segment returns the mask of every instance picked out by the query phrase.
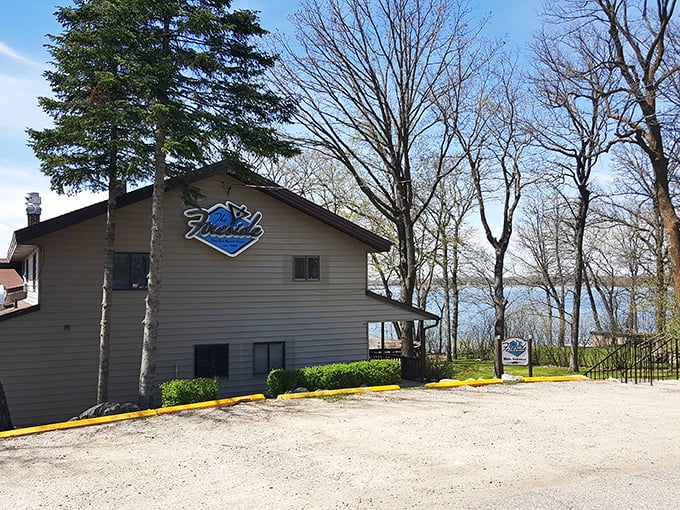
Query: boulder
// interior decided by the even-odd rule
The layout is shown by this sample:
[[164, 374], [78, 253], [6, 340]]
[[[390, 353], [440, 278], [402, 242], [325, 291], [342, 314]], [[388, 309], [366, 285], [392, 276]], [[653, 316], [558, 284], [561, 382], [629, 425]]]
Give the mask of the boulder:
[[286, 393], [306, 393], [310, 391], [307, 388], [301, 387], [294, 388], [296, 389], [286, 391]]
[[93, 418], [98, 417], [138, 411], [141, 409], [136, 404], [130, 403], [103, 402], [84, 411], [77, 416], [72, 418], [69, 421]]
[[503, 375], [502, 373], [501, 379], [503, 383], [515, 383], [523, 381], [524, 378], [521, 376], [517, 376], [509, 374], [504, 373]]

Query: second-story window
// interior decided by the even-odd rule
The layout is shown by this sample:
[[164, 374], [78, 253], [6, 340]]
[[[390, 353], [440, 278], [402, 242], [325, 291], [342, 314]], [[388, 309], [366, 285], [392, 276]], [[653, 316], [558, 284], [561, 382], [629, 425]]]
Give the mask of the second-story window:
[[294, 256], [293, 279], [296, 280], [309, 280], [316, 281], [320, 280], [320, 260], [319, 256]]

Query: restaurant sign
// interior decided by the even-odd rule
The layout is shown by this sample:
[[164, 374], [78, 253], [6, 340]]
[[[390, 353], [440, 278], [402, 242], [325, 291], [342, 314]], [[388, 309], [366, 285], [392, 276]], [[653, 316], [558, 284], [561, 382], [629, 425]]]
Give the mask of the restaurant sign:
[[262, 236], [264, 232], [263, 228], [259, 225], [262, 215], [259, 211], [253, 213], [249, 212], [246, 205], [240, 205], [227, 201], [223, 203], [218, 203], [209, 208], [193, 208], [185, 210], [184, 214], [188, 219], [187, 223], [190, 228], [185, 235], [185, 239], [195, 239], [230, 257], [235, 257], [257, 242]]
[[529, 355], [528, 342], [520, 338], [511, 338], [502, 342], [502, 357], [503, 365], [529, 365]]

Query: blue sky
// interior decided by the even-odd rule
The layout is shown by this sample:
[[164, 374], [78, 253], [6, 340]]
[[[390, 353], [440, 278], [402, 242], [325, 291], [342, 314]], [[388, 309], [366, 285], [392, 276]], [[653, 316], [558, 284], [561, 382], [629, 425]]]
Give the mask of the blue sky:
[[[0, 259], [5, 256], [14, 230], [24, 227], [26, 223], [24, 197], [27, 192], [39, 192], [43, 198], [42, 219], [47, 219], [104, 199], [104, 195], [85, 193], [70, 197], [51, 193], [49, 179], [40, 173], [38, 161], [27, 144], [26, 128], [43, 128], [49, 126], [50, 120], [37, 106], [37, 97], [49, 95], [50, 89], [41, 74], [47, 66], [48, 55], [44, 47], [47, 34], [57, 34], [62, 30], [53, 15], [58, 5], [67, 5], [69, 0], [9, 0], [3, 4], [3, 14], [0, 23], [0, 124]], [[510, 45], [523, 46], [537, 26], [535, 14], [541, 0], [477, 0], [475, 4], [480, 14], [491, 12], [490, 36], [506, 37]], [[298, 7], [298, 0], [234, 0], [233, 8], [247, 8], [260, 11], [261, 25], [266, 29], [292, 35], [288, 18]]]

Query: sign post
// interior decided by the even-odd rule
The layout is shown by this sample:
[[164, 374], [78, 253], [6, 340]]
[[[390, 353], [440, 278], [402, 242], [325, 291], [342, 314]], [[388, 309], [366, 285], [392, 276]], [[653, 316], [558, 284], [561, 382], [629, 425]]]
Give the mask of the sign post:
[[533, 342], [533, 335], [530, 334], [528, 337], [528, 375], [529, 377], [533, 377], [533, 360], [532, 356]]

